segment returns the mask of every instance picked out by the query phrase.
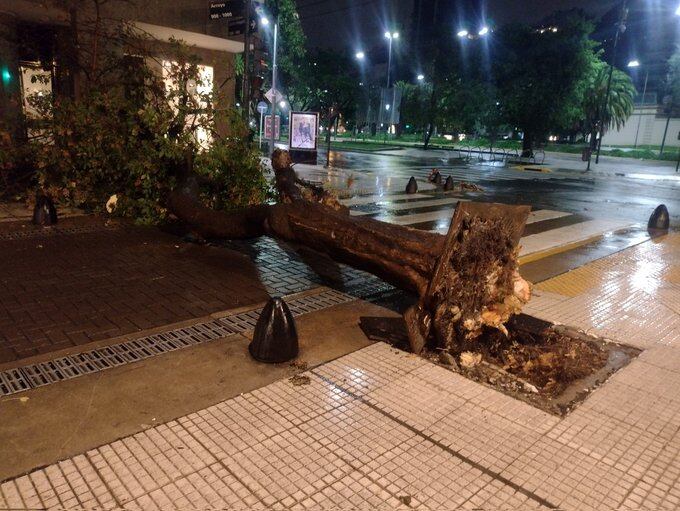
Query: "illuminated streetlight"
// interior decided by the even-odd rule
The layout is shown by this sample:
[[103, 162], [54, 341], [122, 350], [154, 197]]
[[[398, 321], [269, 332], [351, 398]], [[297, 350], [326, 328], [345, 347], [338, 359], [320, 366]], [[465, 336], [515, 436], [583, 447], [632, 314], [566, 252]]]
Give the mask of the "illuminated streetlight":
[[419, 81], [423, 81], [425, 77], [423, 74], [419, 74], [417, 77], [418, 82]]
[[263, 16], [264, 17], [260, 17], [260, 22], [262, 26], [268, 26], [270, 22], [268, 18]]
[[387, 88], [391, 87], [390, 86], [391, 69], [392, 53], [392, 41], [399, 39], [399, 32], [392, 32], [386, 31], [384, 35], [387, 40], [388, 38], [389, 44], [388, 69], [387, 74]]
[[286, 105], [286, 102], [282, 100], [282, 101], [279, 102], [279, 105], [281, 109], [284, 109]]
[[[641, 124], [645, 102], [645, 98], [647, 89], [649, 74], [649, 69], [647, 66], [645, 77], [644, 86], [641, 98], [641, 102], [640, 106], [641, 108], [636, 131], [636, 135], [634, 144], [634, 148], [637, 148], [638, 141]], [[634, 59], [629, 61], [626, 67], [634, 69], [640, 67], [641, 63], [636, 59]]]
[[478, 33], [479, 37], [487, 35], [489, 33], [489, 29], [487, 26], [483, 26], [485, 27], [482, 27]]
[[463, 38], [467, 37], [469, 34], [469, 32], [467, 30], [463, 29], [464, 30], [460, 30], [457, 34], [458, 37]]
[[360, 51], [356, 53], [355, 56], [358, 60], [364, 60], [365, 58], [365, 53], [362, 51]]

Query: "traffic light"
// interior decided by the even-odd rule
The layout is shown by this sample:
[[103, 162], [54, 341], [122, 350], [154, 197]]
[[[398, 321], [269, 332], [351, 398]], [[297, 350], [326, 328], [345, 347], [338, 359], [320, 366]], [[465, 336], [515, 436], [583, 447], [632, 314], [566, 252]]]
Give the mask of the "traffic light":
[[0, 77], [2, 81], [2, 83], [4, 87], [8, 87], [10, 84], [12, 80], [12, 74], [7, 65], [4, 65], [0, 67]]

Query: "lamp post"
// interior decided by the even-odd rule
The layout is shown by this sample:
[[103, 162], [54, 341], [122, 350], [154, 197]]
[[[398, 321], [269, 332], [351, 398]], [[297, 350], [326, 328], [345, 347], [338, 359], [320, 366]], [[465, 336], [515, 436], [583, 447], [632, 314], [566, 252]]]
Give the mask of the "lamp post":
[[[364, 51], [356, 51], [355, 57], [359, 63], [361, 68], [361, 74], [363, 80], [364, 74], [363, 63], [365, 62], [366, 56]], [[367, 125], [369, 121], [370, 107], [370, 97], [367, 91], [367, 102], [368, 104], [366, 118]], [[358, 134], [358, 119], [355, 128], [355, 139]], [[364, 87], [364, 82], [362, 81], [359, 83], [360, 87]]]
[[[646, 71], [643, 91], [642, 96], [641, 108], [643, 108], [645, 99], [648, 81], [649, 73], [649, 68], [647, 67]], [[637, 148], [640, 128], [643, 114], [642, 115], [642, 110], [639, 115], [636, 132], [635, 140], [634, 144], [634, 148]], [[628, 63], [627, 67], [633, 69], [640, 67], [640, 63], [636, 58]]]
[[277, 101], [276, 93], [277, 79], [277, 62], [278, 40], [279, 17], [278, 6], [278, 1], [277, 1], [274, 25], [273, 50], [272, 82], [272, 89], [274, 96], [271, 103], [272, 105], [271, 120], [270, 149], [272, 155], [275, 148], [275, 136]]
[[[604, 135], [603, 108], [606, 113], [606, 111], [611, 90], [611, 86], [614, 68], [616, 60], [618, 48], [618, 42], [621, 34], [625, 31], [626, 27], [625, 23], [627, 18], [627, 0], [623, 0], [622, 5], [620, 19], [617, 28], [613, 46], [612, 59], [609, 71], [606, 91], [604, 101], [604, 105], [600, 105], [598, 118], [599, 124], [599, 139], [597, 143], [596, 165], [599, 161], [602, 139]], [[589, 168], [590, 166], [590, 158], [589, 160]]]
[[389, 49], [388, 56], [387, 82], [386, 88], [389, 88], [391, 84], [391, 73], [392, 51], [392, 45], [393, 41], [399, 39], [399, 32], [391, 32], [387, 31], [384, 35], [388, 42]]
[[[675, 98], [673, 94], [673, 84], [670, 84], [670, 94], [667, 95], [668, 101], [664, 97], [664, 106], [666, 106], [668, 110], [668, 114], [665, 127], [661, 145], [660, 150], [660, 156], [663, 155], [668, 130], [672, 116], [673, 112], [674, 102]], [[675, 11], [675, 16], [680, 16], [680, 7], [679, 5]], [[673, 82], [679, 78], [677, 77], [673, 77]]]

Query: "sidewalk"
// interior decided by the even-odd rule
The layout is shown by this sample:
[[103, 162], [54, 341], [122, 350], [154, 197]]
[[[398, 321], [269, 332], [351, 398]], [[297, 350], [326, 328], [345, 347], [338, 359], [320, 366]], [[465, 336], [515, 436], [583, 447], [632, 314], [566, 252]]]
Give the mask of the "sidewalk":
[[643, 349], [643, 353], [564, 418], [553, 416], [422, 359], [377, 343], [309, 370], [304, 385], [285, 379], [171, 420], [41, 468], [0, 485], [0, 507], [76, 507], [114, 509], [410, 509], [677, 509], [680, 504], [680, 329], [680, 255], [680, 235], [673, 234], [614, 255], [539, 285], [528, 311], [550, 320], [561, 320]]
[[93, 216], [61, 220], [55, 227], [44, 228], [14, 222], [0, 224], [0, 284], [0, 364], [40, 354], [132, 333], [264, 300], [269, 295], [260, 282], [255, 266], [243, 255], [221, 249], [196, 246], [155, 229], [138, 227], [122, 223], [109, 223]]

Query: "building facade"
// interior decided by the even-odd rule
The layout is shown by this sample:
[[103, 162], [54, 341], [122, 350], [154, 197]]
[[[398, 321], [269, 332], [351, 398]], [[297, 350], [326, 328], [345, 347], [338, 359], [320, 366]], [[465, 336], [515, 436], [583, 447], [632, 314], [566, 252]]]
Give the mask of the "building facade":
[[[31, 107], [26, 100], [32, 94], [53, 93], [55, 98], [61, 95], [76, 96], [84, 75], [75, 71], [74, 61], [81, 67], [84, 49], [89, 43], [82, 34], [98, 30], [95, 20], [101, 20], [102, 32], [115, 30], [124, 25], [147, 48], [151, 48], [155, 58], [159, 62], [158, 71], [162, 72], [164, 59], [170, 58], [171, 41], [182, 41], [191, 47], [191, 51], [199, 60], [201, 73], [220, 98], [221, 104], [215, 107], [227, 109], [233, 107], [236, 100], [236, 86], [235, 57], [244, 51], [244, 44], [236, 38], [229, 38], [226, 20], [211, 20], [208, 1], [200, 0], [180, 0], [172, 1], [148, 0], [132, 2], [110, 1], [100, 3], [98, 17], [94, 7], [99, 3], [87, 0], [71, 0], [56, 2], [47, 2], [39, 0], [0, 0], [0, 114], [5, 124], [19, 126], [11, 120], [19, 117]], [[48, 78], [36, 79], [38, 75]], [[88, 32], [81, 29], [88, 26]]]

